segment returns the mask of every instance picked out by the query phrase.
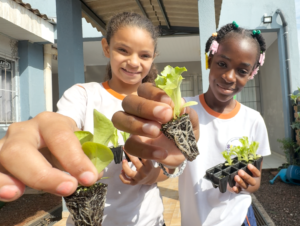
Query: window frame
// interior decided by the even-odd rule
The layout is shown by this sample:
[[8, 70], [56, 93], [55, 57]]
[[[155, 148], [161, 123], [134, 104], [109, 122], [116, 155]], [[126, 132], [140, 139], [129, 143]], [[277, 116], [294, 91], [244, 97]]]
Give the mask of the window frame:
[[0, 57], [1, 59], [11, 61], [13, 67], [12, 70], [13, 71], [12, 78], [12, 82], [15, 94], [15, 97], [12, 102], [15, 107], [13, 115], [14, 121], [10, 122], [4, 122], [0, 121], [0, 130], [6, 130], [8, 126], [15, 122], [19, 122], [20, 120], [20, 94], [19, 96], [20, 91], [19, 72], [18, 67], [19, 69], [19, 62], [18, 58], [13, 58], [10, 56], [0, 51]]

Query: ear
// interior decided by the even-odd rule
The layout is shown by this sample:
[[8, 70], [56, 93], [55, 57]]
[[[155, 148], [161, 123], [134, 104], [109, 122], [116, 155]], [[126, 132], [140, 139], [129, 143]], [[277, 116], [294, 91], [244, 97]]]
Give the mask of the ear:
[[104, 55], [106, 56], [104, 57], [110, 58], [109, 50], [109, 46], [107, 41], [106, 38], [102, 38], [101, 42]]

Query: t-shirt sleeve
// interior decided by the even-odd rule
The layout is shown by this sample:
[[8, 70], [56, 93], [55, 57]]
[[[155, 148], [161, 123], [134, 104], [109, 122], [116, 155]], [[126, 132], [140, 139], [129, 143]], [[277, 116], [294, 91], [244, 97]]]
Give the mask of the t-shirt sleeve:
[[259, 147], [257, 151], [257, 154], [264, 156], [270, 155], [271, 153], [268, 136], [267, 129], [264, 120], [260, 114], [259, 114], [257, 119], [254, 125], [254, 128], [252, 136], [254, 138], [251, 140], [259, 142]]
[[86, 111], [87, 103], [87, 95], [86, 91], [82, 86], [78, 85], [75, 85], [65, 91], [63, 95], [57, 104], [58, 109], [57, 113], [67, 116], [73, 119], [76, 123], [78, 128], [81, 129], [83, 128]]

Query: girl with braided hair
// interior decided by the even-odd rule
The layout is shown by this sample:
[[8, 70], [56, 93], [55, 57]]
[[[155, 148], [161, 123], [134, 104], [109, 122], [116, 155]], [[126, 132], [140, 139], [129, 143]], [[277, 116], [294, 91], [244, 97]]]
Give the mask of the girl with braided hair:
[[245, 136], [251, 141], [259, 141], [259, 148], [257, 153], [263, 156], [271, 154], [266, 127], [263, 119], [258, 112], [243, 105], [233, 98], [240, 92], [249, 80], [253, 78], [264, 61], [266, 46], [264, 39], [259, 30], [251, 31], [239, 27], [235, 21], [224, 26], [207, 40], [205, 52], [206, 56], [206, 65], [209, 70], [209, 87], [206, 93], [190, 98], [186, 98], [186, 101], [197, 101], [199, 105], [191, 106], [198, 113], [200, 128], [200, 138], [198, 142], [198, 148], [201, 154], [192, 162], [188, 162], [185, 170], [179, 180], [179, 193], [183, 226], [193, 225], [212, 226], [236, 226], [247, 225], [256, 226], [255, 218], [251, 204], [251, 198], [250, 194], [258, 190], [260, 186], [261, 172], [257, 168], [250, 164], [246, 167], [252, 172], [253, 176], [240, 169], [235, 177], [236, 185], [232, 188], [228, 186], [226, 193], [220, 193], [219, 189], [215, 189], [210, 181], [203, 178], [207, 169], [224, 162], [221, 152], [228, 149], [232, 146], [241, 146], [239, 139]]

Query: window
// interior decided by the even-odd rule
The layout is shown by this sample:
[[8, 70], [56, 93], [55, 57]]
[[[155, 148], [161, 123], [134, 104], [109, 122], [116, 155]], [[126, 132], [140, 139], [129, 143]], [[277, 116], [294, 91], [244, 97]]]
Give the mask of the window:
[[260, 112], [261, 112], [261, 103], [260, 96], [261, 98], [260, 91], [260, 84], [259, 79], [260, 73], [258, 73], [254, 78], [253, 80], [249, 80], [246, 85], [241, 92], [237, 94], [237, 101], [251, 108]]
[[3, 58], [0, 57], [0, 124], [9, 124], [16, 121], [16, 103], [15, 99], [17, 95], [16, 96], [15, 83], [15, 67], [14, 62], [7, 59]]
[[182, 97], [190, 97], [194, 96], [194, 92], [193, 79], [195, 79], [191, 76], [184, 76], [184, 79], [182, 80], [181, 89], [181, 93]]

